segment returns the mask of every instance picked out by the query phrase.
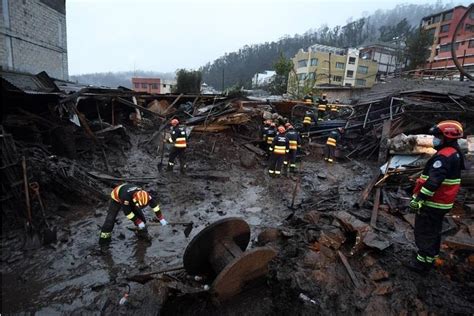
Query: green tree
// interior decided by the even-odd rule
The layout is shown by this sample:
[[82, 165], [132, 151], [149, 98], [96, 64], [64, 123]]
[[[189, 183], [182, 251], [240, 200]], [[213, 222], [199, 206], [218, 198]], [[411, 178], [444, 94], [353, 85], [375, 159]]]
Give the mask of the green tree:
[[273, 68], [275, 70], [276, 74], [275, 78], [270, 85], [269, 89], [272, 94], [278, 94], [278, 95], [286, 93], [288, 84], [288, 79], [290, 71], [292, 71], [294, 66], [292, 60], [285, 57], [281, 51], [278, 60], [274, 63]]
[[176, 93], [199, 93], [201, 87], [202, 75], [201, 71], [197, 71], [182, 69], [177, 70], [177, 78]]
[[408, 62], [407, 70], [413, 70], [424, 64], [428, 58], [430, 53], [429, 48], [433, 42], [433, 36], [428, 32], [420, 28], [416, 28], [408, 37], [406, 43], [405, 57]]

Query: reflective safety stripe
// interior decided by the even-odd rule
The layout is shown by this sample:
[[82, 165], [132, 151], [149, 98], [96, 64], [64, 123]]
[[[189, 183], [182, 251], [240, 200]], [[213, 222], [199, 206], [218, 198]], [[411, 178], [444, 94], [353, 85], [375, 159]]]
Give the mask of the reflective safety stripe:
[[174, 166], [174, 163], [172, 162], [168, 162], [169, 167], [170, 166]]
[[284, 165], [288, 165], [288, 161], [284, 161], [284, 163], [283, 161]]
[[296, 166], [296, 164], [290, 164], [290, 167], [295, 168]]
[[424, 257], [418, 254], [417, 256], [417, 260], [421, 262], [425, 263], [426, 261]]
[[132, 212], [131, 212], [125, 216], [127, 217], [127, 218], [131, 220], [135, 217], [135, 214]]
[[422, 174], [420, 177], [420, 179], [425, 180], [426, 180], [430, 177], [429, 176], [425, 175]]
[[424, 205], [428, 206], [429, 207], [441, 209], [451, 209], [453, 207], [454, 203], [446, 203], [448, 204], [442, 203], [438, 203], [430, 201], [425, 201]]
[[276, 169], [275, 174], [281, 174], [281, 171], [277, 170]]
[[428, 196], [433, 196], [434, 194], [435, 193], [429, 190], [424, 187], [422, 187], [420, 191], [422, 193]]
[[425, 259], [427, 263], [433, 263], [435, 259], [434, 257], [426, 256], [425, 255]]
[[460, 184], [461, 183], [461, 179], [446, 179], [441, 183], [444, 184], [449, 185], [453, 185]]
[[303, 122], [303, 124], [311, 124], [312, 120], [311, 121], [311, 117], [307, 116], [305, 116]]
[[326, 105], [318, 105], [318, 110], [321, 111], [325, 111], [326, 109]]
[[275, 172], [273, 170], [269, 170], [269, 173], [272, 174]]
[[267, 137], [267, 144], [272, 144], [274, 137]]
[[298, 146], [298, 144], [296, 140], [290, 140], [289, 143], [289, 148], [293, 150], [296, 150]]
[[285, 154], [286, 152], [286, 146], [280, 146], [276, 145], [273, 151], [276, 154]]
[[155, 213], [160, 211], [160, 206], [158, 205], [154, 208], [153, 209], [153, 210]]
[[182, 137], [178, 138], [177, 138], [175, 143], [175, 147], [180, 148], [186, 148], [187, 144], [186, 143], [186, 138]]
[[330, 136], [327, 140], [326, 144], [332, 146], [336, 146], [336, 140], [333, 138], [331, 137]]
[[119, 194], [120, 188], [124, 185], [126, 184], [121, 184], [123, 185], [120, 185], [113, 189], [111, 193], [111, 198], [117, 202], [122, 203], [122, 202], [119, 197]]
[[333, 162], [333, 159], [332, 158], [328, 158], [328, 160], [327, 161], [331, 163]]
[[111, 238], [111, 232], [101, 232], [100, 237], [101, 238], [108, 239], [106, 238]]

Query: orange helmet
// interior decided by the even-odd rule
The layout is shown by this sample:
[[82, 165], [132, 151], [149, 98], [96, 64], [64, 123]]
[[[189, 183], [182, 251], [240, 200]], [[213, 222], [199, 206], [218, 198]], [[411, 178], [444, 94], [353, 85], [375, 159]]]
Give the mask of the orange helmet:
[[142, 190], [138, 190], [140, 191], [136, 191], [133, 195], [133, 201], [138, 207], [142, 208], [148, 205], [150, 198], [149, 194], [146, 191]]
[[462, 137], [463, 135], [463, 129], [462, 124], [458, 122], [453, 120], [447, 120], [439, 123], [435, 126], [430, 129], [430, 134], [437, 135], [442, 135], [446, 138], [449, 139], [458, 139]]
[[178, 125], [179, 124], [179, 120], [177, 119], [172, 119], [171, 121], [171, 125], [174, 126]]
[[280, 125], [278, 128], [278, 133], [285, 133], [286, 130], [285, 127]]

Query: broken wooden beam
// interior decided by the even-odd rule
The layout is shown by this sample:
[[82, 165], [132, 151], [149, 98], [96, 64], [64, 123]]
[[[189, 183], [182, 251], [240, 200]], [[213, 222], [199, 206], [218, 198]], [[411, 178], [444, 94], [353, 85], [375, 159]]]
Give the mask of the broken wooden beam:
[[124, 105], [141, 110], [142, 111], [148, 113], [157, 117], [161, 119], [161, 120], [165, 120], [165, 118], [157, 113], [154, 112], [146, 108], [127, 100], [117, 96], [116, 101]]
[[380, 197], [381, 191], [380, 187], [377, 187], [376, 190], [372, 212], [371, 216], [370, 225], [372, 227], [376, 227], [377, 218], [378, 214], [378, 211], [380, 203]]
[[451, 248], [457, 249], [470, 250], [474, 250], [474, 238], [470, 238], [470, 237], [466, 235], [466, 237], [462, 236], [449, 236], [444, 240], [444, 244], [445, 244]]
[[361, 195], [358, 200], [355, 204], [356, 207], [362, 207], [365, 202], [369, 196], [379, 177], [380, 173], [380, 172], [377, 168], [377, 171], [375, 172], [373, 177], [366, 187], [362, 192]]
[[340, 251], [338, 250], [337, 252], [348, 273], [350, 277], [356, 288], [358, 288], [360, 287], [360, 283], [352, 269], [347, 259], [344, 254]]

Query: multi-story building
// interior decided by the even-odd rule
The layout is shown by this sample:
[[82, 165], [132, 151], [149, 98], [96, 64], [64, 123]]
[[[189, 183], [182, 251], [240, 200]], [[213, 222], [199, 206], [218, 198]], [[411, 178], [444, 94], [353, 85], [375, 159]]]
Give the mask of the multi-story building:
[[293, 59], [294, 67], [294, 72], [290, 73], [289, 85], [296, 79], [300, 86], [310, 84], [313, 88], [321, 85], [330, 86], [357, 87], [371, 87], [374, 83], [378, 68], [377, 62], [370, 60], [364, 60], [359, 57], [359, 50], [354, 48], [344, 49], [323, 45], [315, 44], [306, 51], [300, 49]]
[[[452, 57], [451, 50], [452, 40], [456, 27], [468, 8], [464, 6], [457, 6], [451, 9], [422, 18], [421, 23], [421, 28], [429, 32], [433, 37], [433, 42], [430, 48], [430, 55], [424, 68], [436, 70], [443, 69], [455, 69], [455, 65]], [[455, 50], [459, 63], [463, 65], [470, 72], [474, 72], [474, 11], [471, 11], [464, 21], [456, 37], [455, 44]]]
[[144, 78], [132, 77], [132, 90], [139, 92], [146, 92], [152, 94], [162, 94], [171, 93], [172, 89], [176, 82], [171, 81], [163, 80], [159, 78]]
[[65, 0], [1, 0], [0, 5], [0, 61], [3, 69], [36, 74], [45, 70], [51, 76], [59, 79], [68, 80], [68, 64], [66, 26]]
[[375, 42], [360, 47], [360, 55], [362, 59], [366, 60], [370, 60], [374, 61], [378, 63], [378, 75], [380, 76], [389, 74], [394, 73], [397, 68], [397, 64], [399, 68], [402, 65], [398, 65], [397, 52], [399, 49], [397, 46], [391, 43]]

